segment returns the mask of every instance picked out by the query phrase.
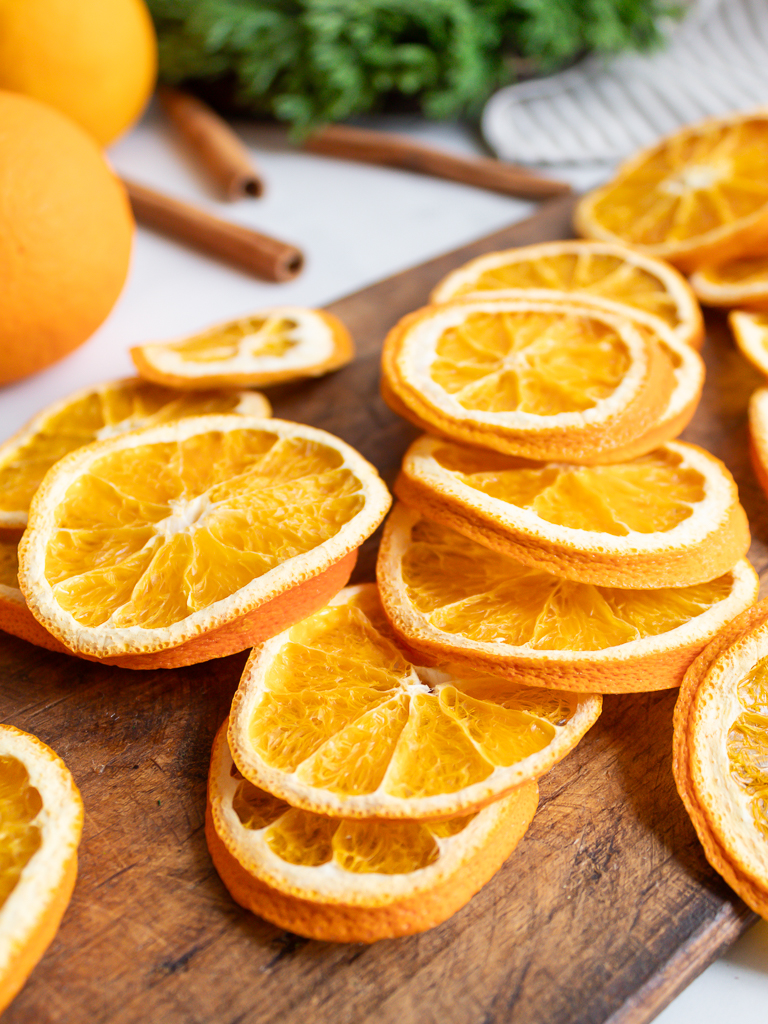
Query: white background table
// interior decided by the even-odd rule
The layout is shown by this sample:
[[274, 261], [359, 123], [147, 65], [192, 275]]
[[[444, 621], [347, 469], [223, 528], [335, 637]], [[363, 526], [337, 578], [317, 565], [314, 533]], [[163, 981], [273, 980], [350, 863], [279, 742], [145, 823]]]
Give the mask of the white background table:
[[[264, 283], [141, 228], [137, 233], [129, 280], [119, 302], [106, 322], [86, 344], [56, 365], [17, 384], [0, 389], [0, 437], [7, 437], [44, 405], [90, 383], [134, 374], [127, 348], [142, 341], [163, 340], [276, 303], [320, 305], [527, 216], [536, 209], [532, 204], [449, 182], [393, 170], [316, 157], [294, 151], [270, 133], [245, 125], [239, 126], [268, 182], [265, 198], [232, 204], [220, 202], [154, 107], [137, 127], [110, 150], [110, 159], [125, 176], [206, 207], [224, 217], [298, 244], [306, 254], [306, 269], [295, 281], [282, 285]], [[721, 1024], [747, 1019], [768, 1021], [768, 923], [760, 922], [656, 1018], [662, 1024]], [[482, 152], [471, 132], [457, 125], [430, 124], [413, 118], [373, 122], [461, 152]], [[588, 170], [572, 182], [577, 188], [592, 184]]]

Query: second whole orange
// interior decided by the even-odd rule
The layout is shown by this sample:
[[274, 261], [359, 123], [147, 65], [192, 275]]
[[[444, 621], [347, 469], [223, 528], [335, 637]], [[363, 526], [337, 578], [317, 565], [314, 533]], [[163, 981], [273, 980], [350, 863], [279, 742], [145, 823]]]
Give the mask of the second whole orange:
[[126, 193], [106, 162], [97, 144], [79, 126], [49, 106], [21, 95], [0, 90], [0, 308], [2, 312], [3, 359], [0, 363], [0, 386], [35, 372], [58, 360], [85, 341], [106, 318], [121, 291], [128, 271], [134, 224]]

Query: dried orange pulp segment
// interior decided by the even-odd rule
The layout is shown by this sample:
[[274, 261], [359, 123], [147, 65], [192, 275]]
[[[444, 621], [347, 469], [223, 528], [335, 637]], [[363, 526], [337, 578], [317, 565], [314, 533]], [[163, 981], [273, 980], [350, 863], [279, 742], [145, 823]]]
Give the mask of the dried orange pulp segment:
[[146, 426], [164, 423], [184, 416], [211, 413], [233, 413], [263, 417], [271, 415], [271, 408], [265, 397], [257, 392], [213, 391], [191, 395], [145, 382], [137, 377], [106, 382], [83, 389], [44, 408], [20, 431], [0, 446], [0, 528], [23, 530], [26, 525], [29, 505], [45, 473], [60, 458], [85, 444]]
[[768, 309], [768, 254], [732, 260], [728, 262], [704, 266], [695, 271], [689, 281], [696, 294], [703, 303], [714, 306], [741, 307], [752, 309]]
[[[347, 581], [357, 547], [378, 526], [390, 503], [389, 493], [373, 467], [353, 449], [326, 432], [295, 423], [242, 416], [210, 415], [188, 418], [107, 439], [70, 453], [48, 472], [32, 503], [29, 525], [19, 548], [19, 584], [31, 611], [45, 628], [75, 652], [104, 659], [163, 652], [189, 642], [192, 648], [221, 632], [224, 650], [203, 650], [208, 658], [252, 646], [324, 604]], [[345, 579], [333, 578], [331, 591], [312, 588], [336, 566], [345, 567]]]
[[768, 749], [768, 723], [766, 691], [768, 672], [768, 628], [764, 613], [747, 631], [736, 637], [696, 676], [687, 719], [687, 755], [691, 792], [709, 832], [736, 873], [746, 878], [762, 894], [762, 914], [768, 907], [768, 816], [766, 808], [765, 762]]
[[679, 587], [709, 581], [728, 571], [748, 550], [750, 539], [747, 517], [738, 500], [737, 485], [722, 462], [698, 447], [675, 441], [630, 462], [590, 467], [551, 463], [535, 463], [423, 435], [407, 450], [394, 491], [405, 503], [427, 517], [521, 562], [568, 579], [608, 586], [639, 588]]
[[77, 871], [77, 850], [83, 825], [83, 807], [80, 795], [69, 771], [61, 759], [40, 740], [4, 723], [0, 728], [0, 1013], [18, 992], [54, 937], [73, 890]]
[[684, 128], [652, 145], [623, 164], [611, 181], [584, 196], [575, 209], [575, 226], [581, 236], [632, 245], [649, 255], [667, 260], [687, 273], [703, 265], [764, 251], [768, 236], [768, 181], [765, 176], [765, 154], [768, 147], [768, 110], [710, 119]]
[[388, 519], [379, 553], [377, 577], [383, 605], [397, 636], [425, 658], [448, 660], [477, 670], [494, 671], [518, 682], [579, 691], [628, 692], [657, 690], [679, 685], [687, 666], [723, 626], [757, 599], [758, 577], [745, 559], [716, 580], [690, 587], [649, 589], [610, 588], [570, 581], [525, 565], [420, 516], [399, 504]]
[[206, 834], [213, 861], [236, 902], [292, 932], [327, 941], [366, 942], [422, 931], [439, 924], [466, 903], [498, 869], [524, 835], [537, 807], [538, 791], [535, 781], [525, 784], [480, 812], [436, 823], [338, 819], [296, 809], [251, 784], [236, 770], [227, 744], [225, 723], [214, 741], [209, 777]]
[[223, 387], [265, 386], [305, 377], [320, 376], [349, 362], [355, 356], [352, 340], [345, 326], [334, 316], [327, 312], [291, 306], [277, 306], [261, 310], [254, 314], [214, 326], [201, 333], [171, 342], [147, 344], [133, 348], [130, 352], [141, 377], [172, 387], [188, 389]]
[[673, 329], [678, 339], [697, 348], [701, 347], [704, 335], [703, 318], [696, 297], [686, 279], [671, 265], [623, 245], [595, 240], [571, 239], [537, 244], [480, 256], [447, 275], [433, 290], [430, 297], [433, 303], [443, 303], [461, 297], [520, 297], [520, 290], [533, 292], [537, 298], [546, 298], [548, 290], [564, 293], [578, 302], [581, 296], [589, 296], [592, 302], [619, 313], [632, 309], [656, 316]]
[[61, 643], [48, 633], [29, 611], [21, 591], [18, 586], [18, 567], [17, 542], [0, 539], [0, 630], [18, 637], [36, 645], [61, 653], [70, 653]]
[[681, 685], [674, 712], [673, 771], [677, 789], [710, 863], [751, 908], [763, 916], [768, 916], [768, 892], [764, 886], [757, 885], [732, 863], [728, 853], [712, 829], [698, 801], [691, 777], [690, 762], [690, 749], [692, 729], [691, 714], [700, 684], [714, 664], [741, 638], [753, 632], [768, 621], [768, 602], [762, 601], [737, 617], [710, 643], [688, 669]]
[[374, 584], [344, 589], [327, 607], [252, 652], [233, 702], [229, 728], [229, 745], [238, 768], [248, 781], [296, 807], [321, 814], [351, 818], [442, 819], [475, 811], [545, 773], [572, 749], [600, 714], [601, 700], [593, 694], [566, 694], [520, 686], [486, 672], [472, 673], [446, 665], [424, 669], [397, 643], [388, 625]]
[[596, 308], [522, 300], [466, 301], [422, 309], [401, 321], [386, 337], [382, 358], [383, 394], [394, 392], [398, 401], [434, 430], [456, 440], [530, 458], [582, 462], [605, 461], [612, 451], [638, 439], [657, 421], [666, 408], [675, 384], [672, 362], [652, 338], [642, 335], [630, 320]]
[[728, 317], [729, 324], [740, 351], [759, 370], [768, 377], [768, 312], [752, 312], [737, 310], [732, 310]]

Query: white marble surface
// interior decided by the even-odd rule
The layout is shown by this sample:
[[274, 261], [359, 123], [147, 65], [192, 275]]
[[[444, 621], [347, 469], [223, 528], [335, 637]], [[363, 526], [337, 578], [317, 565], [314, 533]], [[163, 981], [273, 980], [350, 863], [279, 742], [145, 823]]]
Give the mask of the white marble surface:
[[[243, 126], [243, 131], [269, 186], [265, 198], [229, 204], [218, 201], [153, 108], [138, 127], [111, 150], [110, 157], [120, 173], [184, 199], [192, 200], [223, 216], [298, 244], [307, 256], [306, 270], [291, 284], [266, 284], [140, 228], [137, 233], [129, 281], [116, 307], [101, 329], [81, 348], [50, 369], [0, 391], [0, 438], [9, 435], [45, 404], [85, 384], [134, 373], [127, 349], [138, 342], [169, 337], [276, 302], [319, 305], [524, 217], [534, 210], [533, 205], [476, 189], [413, 174], [310, 156], [290, 150], [258, 129]], [[768, 924], [760, 922], [656, 1018], [662, 1024], [725, 1024], [731, 1021], [768, 1019]], [[385, 124], [456, 151], [480, 152], [475, 136], [456, 125], [427, 124], [412, 118]], [[591, 184], [588, 170], [576, 185]]]

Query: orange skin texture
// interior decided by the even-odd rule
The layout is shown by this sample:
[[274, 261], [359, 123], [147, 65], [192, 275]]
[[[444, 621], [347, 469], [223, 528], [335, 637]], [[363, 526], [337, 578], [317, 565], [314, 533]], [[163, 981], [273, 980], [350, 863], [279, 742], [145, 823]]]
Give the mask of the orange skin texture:
[[321, 573], [286, 591], [240, 618], [168, 650], [103, 659], [74, 652], [50, 634], [34, 617], [27, 607], [0, 599], [0, 629], [34, 644], [59, 653], [73, 654], [86, 660], [132, 669], [144, 670], [177, 668], [227, 656], [256, 646], [323, 607], [348, 581], [357, 560], [357, 550], [353, 550], [332, 564]]
[[109, 313], [119, 295], [128, 271], [134, 224], [126, 192], [105, 161], [97, 144], [76, 124], [46, 105], [21, 95], [0, 91], [0, 195], [3, 201], [0, 210], [0, 308], [3, 312], [3, 358], [0, 364], [0, 386], [38, 371], [58, 360], [88, 339]]
[[301, 378], [321, 376], [350, 362], [354, 357], [354, 345], [349, 331], [338, 318], [319, 309], [318, 314], [331, 329], [334, 340], [334, 350], [331, 356], [323, 362], [296, 369], [248, 374], [240, 373], [223, 374], [214, 372], [207, 376], [194, 378], [160, 371], [145, 355], [144, 346], [130, 348], [130, 355], [140, 376], [155, 383], [184, 390], [200, 390], [223, 387], [260, 387], [280, 384]]
[[674, 713], [673, 772], [677, 788], [709, 862], [750, 908], [763, 917], [768, 918], [768, 893], [759, 888], [752, 879], [748, 878], [734, 865], [710, 826], [708, 818], [698, 802], [691, 778], [689, 741], [691, 730], [689, 722], [698, 689], [714, 663], [726, 650], [743, 637], [768, 621], [768, 600], [763, 600], [737, 617], [711, 642], [689, 668], [682, 682]]
[[46, 907], [31, 935], [15, 952], [11, 959], [7, 973], [0, 978], [0, 1013], [2, 1013], [18, 993], [56, 935], [62, 918], [71, 898], [77, 875], [77, 857], [75, 851], [66, 863], [64, 877], [54, 897]]
[[229, 851], [215, 830], [209, 798], [206, 810], [206, 838], [214, 866], [235, 901], [245, 908], [282, 928], [312, 939], [337, 942], [372, 942], [421, 932], [440, 924], [466, 904], [499, 869], [525, 834], [538, 804], [538, 787], [534, 781], [518, 788], [519, 801], [491, 836], [481, 851], [462, 865], [456, 873], [431, 890], [377, 907], [364, 907], [314, 902], [279, 891], [248, 872]]

